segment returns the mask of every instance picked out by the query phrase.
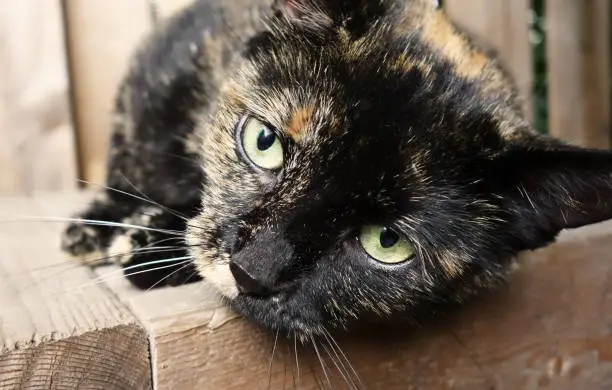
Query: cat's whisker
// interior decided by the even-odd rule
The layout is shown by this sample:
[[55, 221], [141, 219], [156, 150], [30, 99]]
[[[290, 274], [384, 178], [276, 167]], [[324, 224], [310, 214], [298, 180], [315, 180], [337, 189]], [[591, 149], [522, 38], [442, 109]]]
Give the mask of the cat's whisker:
[[325, 377], [327, 382], [330, 389], [333, 389], [329, 376], [327, 372], [326, 366], [320, 353], [315, 340], [313, 336], [311, 334], [310, 338], [315, 351], [323, 371]]
[[[111, 191], [125, 195], [152, 205], [158, 207], [167, 212], [186, 222], [186, 227], [191, 227], [197, 229], [201, 229], [201, 227], [194, 225], [189, 224], [190, 218], [187, 216], [167, 206], [161, 204], [155, 201], [148, 196], [143, 192], [136, 187], [125, 175], [121, 173], [121, 175], [131, 187], [135, 189], [141, 196], [136, 195], [126, 191], [96, 183], [84, 180], [79, 180], [77, 181], [86, 184], [92, 185]], [[145, 213], [139, 213], [144, 215], [153, 216]]]
[[190, 219], [186, 216], [173, 210], [172, 210], [165, 206], [155, 201], [148, 196], [134, 185], [123, 173], [119, 172], [120, 176], [137, 192], [151, 203], [161, 208], [171, 214], [177, 217], [182, 219], [186, 222]]
[[[146, 289], [146, 291], [150, 291], [161, 283], [174, 275], [187, 267], [192, 263], [188, 262], [176, 270], [159, 280], [151, 286]], [[188, 279], [196, 273], [194, 271]]]
[[[352, 380], [348, 375], [345, 368], [337, 355], [331, 346], [331, 345], [328, 341], [326, 346], [325, 342], [320, 344], [323, 349], [323, 352], [329, 357], [346, 384], [348, 385], [350, 390], [358, 388], [354, 384]], [[329, 352], [331, 348], [332, 352]]]
[[[105, 275], [93, 279], [92, 281], [76, 287], [66, 292], [72, 292], [80, 290], [84, 288], [97, 285], [116, 279], [120, 279], [124, 277], [165, 269], [178, 266], [190, 262], [192, 258], [189, 256], [182, 257], [179, 257], [152, 261], [122, 268], [115, 271], [112, 271]], [[163, 264], [166, 263], [173, 263], [168, 265], [167, 265], [130, 273], [126, 273], [124, 272], [129, 270], [157, 264]]]
[[[343, 361], [337, 350], [337, 349], [331, 341], [327, 331], [323, 333], [326, 340], [327, 344], [333, 353], [333, 357], [327, 348], [323, 345], [328, 355], [332, 360], [336, 366], [338, 370], [344, 379], [351, 389], [358, 389], [359, 387], [355, 384], [354, 380]], [[350, 362], [346, 362], [350, 365]]]
[[365, 386], [347, 355], [342, 349], [335, 339], [328, 330], [324, 328], [323, 333], [330, 343], [335, 346], [335, 350], [339, 352], [343, 359], [349, 367], [352, 372], [353, 377], [356, 379], [360, 387], [365, 388]]
[[272, 369], [275, 352], [278, 340], [279, 333], [280, 329], [277, 329], [276, 335], [273, 347], [272, 354], [271, 358], [270, 359], [268, 370], [268, 388], [269, 390], [271, 385]]
[[[99, 220], [75, 218], [63, 217], [42, 217], [20, 216], [18, 218], [33, 222], [69, 222], [82, 223], [86, 225], [114, 227], [119, 227], [156, 232], [181, 237], [185, 233], [175, 230], [159, 229], [137, 225]], [[2, 220], [0, 223], [18, 223], [23, 222], [23, 220]]]
[[[146, 249], [144, 248], [159, 249], [163, 247], [155, 247], [155, 245], [174, 240], [182, 240], [182, 237], [171, 237], [155, 241], [132, 251], [119, 254], [107, 255], [94, 259], [90, 259], [85, 262], [72, 258], [68, 260], [31, 269], [18, 273], [10, 273], [4, 277], [10, 277], [27, 276], [33, 273], [55, 268], [69, 266], [68, 268], [59, 271], [46, 276], [41, 280], [37, 280], [37, 284], [49, 278], [68, 271], [82, 267], [85, 265], [90, 266], [95, 266], [103, 264], [108, 260], [117, 256], [129, 255], [136, 251], [140, 251]], [[190, 247], [194, 245], [187, 245], [183, 244], [179, 246], [174, 246], [174, 248], [179, 249]], [[170, 248], [170, 246], [166, 246], [162, 248]]]
[[295, 357], [297, 376], [297, 384], [299, 387], [300, 381], [300, 373], [299, 362], [297, 344], [297, 335], [294, 334], [294, 338], [293, 336], [294, 342], [294, 347]]
[[[92, 264], [97, 266], [107, 264], [107, 262], [115, 258], [143, 252], [163, 253], [168, 252], [175, 251], [183, 247], [153, 247], [151, 248], [146, 248], [146, 251], [142, 248], [132, 251], [107, 255], [91, 260], [86, 263], [72, 260], [57, 264], [54, 266], [63, 265], [69, 265], [69, 267], [50, 273], [39, 279], [36, 279], [32, 285], [24, 287], [27, 289], [66, 272], [85, 266], [89, 266], [91, 269]], [[30, 275], [34, 272], [46, 269], [43, 267], [18, 274], [9, 274], [6, 276], [11, 276]], [[171, 249], [159, 249], [161, 248], [173, 248]]]
[[[156, 206], [161, 207], [165, 209], [162, 205], [154, 201], [149, 198], [145, 198], [144, 195], [140, 196], [115, 188], [85, 180], [79, 178], [78, 182], [81, 183], [95, 186], [101, 188], [133, 198], [150, 204]], [[179, 215], [172, 213], [176, 216], [186, 221], [188, 220], [185, 216]], [[122, 175], [127, 182], [134, 188], [134, 185]], [[169, 212], [174, 212], [174, 210], [169, 210], [165, 210]]]

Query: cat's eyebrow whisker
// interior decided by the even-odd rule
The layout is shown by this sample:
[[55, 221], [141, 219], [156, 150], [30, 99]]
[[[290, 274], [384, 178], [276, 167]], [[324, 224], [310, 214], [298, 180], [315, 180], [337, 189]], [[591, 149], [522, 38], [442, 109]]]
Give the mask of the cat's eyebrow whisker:
[[[121, 227], [141, 230], [152, 231], [175, 236], [181, 237], [184, 233], [176, 230], [159, 229], [143, 226], [123, 223], [98, 220], [63, 217], [41, 217], [19, 216], [17, 217], [32, 222], [69, 222], [82, 223], [86, 225], [114, 227]], [[23, 220], [0, 220], [0, 223], [16, 223], [23, 222]]]
[[310, 338], [315, 351], [321, 366], [327, 382], [330, 389], [334, 389], [333, 388], [331, 384], [330, 379], [327, 372], [325, 363], [324, 362], [318, 348], [315, 340], [313, 336], [311, 334]]

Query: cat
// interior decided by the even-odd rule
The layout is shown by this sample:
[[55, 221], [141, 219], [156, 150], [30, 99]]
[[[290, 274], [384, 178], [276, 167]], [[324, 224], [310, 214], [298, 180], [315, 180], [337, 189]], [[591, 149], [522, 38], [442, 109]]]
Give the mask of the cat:
[[501, 284], [515, 264], [517, 254], [551, 244], [560, 231], [609, 219], [612, 215], [612, 154], [606, 151], [587, 150], [535, 132], [524, 114], [519, 92], [497, 58], [454, 25], [431, 0], [275, 0], [273, 5], [261, 0], [245, 21], [229, 27], [209, 4], [198, 0], [165, 22], [140, 46], [117, 94], [106, 186], [78, 218], [111, 222], [111, 226], [95, 226], [85, 221], [72, 223], [63, 233], [62, 248], [74, 256], [106, 255], [123, 265], [127, 278], [141, 289], [207, 280], [236, 311], [258, 325], [304, 338], [374, 320], [384, 322], [425, 316], [448, 303], [461, 302]]

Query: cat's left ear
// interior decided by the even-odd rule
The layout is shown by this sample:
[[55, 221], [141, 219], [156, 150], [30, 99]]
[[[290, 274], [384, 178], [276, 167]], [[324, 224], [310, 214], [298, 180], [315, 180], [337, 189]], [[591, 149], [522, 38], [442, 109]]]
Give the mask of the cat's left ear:
[[292, 22], [299, 22], [308, 21], [314, 15], [323, 15], [328, 18], [335, 26], [341, 26], [358, 35], [367, 30], [371, 24], [386, 14], [390, 9], [395, 0], [275, 0], [273, 7], [288, 20]]
[[562, 229], [579, 227], [612, 218], [612, 152], [586, 149], [561, 144], [551, 140], [549, 143], [525, 146], [511, 147], [508, 152], [495, 160], [495, 166], [491, 173], [496, 176], [492, 179], [498, 187], [501, 196], [515, 222], [515, 234], [532, 249], [542, 245], [553, 239]]

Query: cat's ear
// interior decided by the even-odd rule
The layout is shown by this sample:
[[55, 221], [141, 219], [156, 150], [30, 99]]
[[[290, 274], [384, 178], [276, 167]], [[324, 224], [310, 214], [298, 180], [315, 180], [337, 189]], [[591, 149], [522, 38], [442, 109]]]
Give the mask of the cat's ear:
[[545, 144], [512, 147], [508, 152], [495, 160], [495, 167], [491, 173], [497, 177], [492, 178], [501, 189], [500, 193], [516, 224], [516, 232], [527, 245], [535, 248], [553, 239], [561, 229], [578, 227], [612, 218], [612, 153], [606, 151], [583, 149], [551, 141]]
[[362, 34], [374, 22], [386, 14], [395, 0], [275, 0], [273, 7], [277, 12], [291, 22], [299, 23], [306, 21], [313, 21], [313, 16], [320, 19], [321, 15], [327, 18], [336, 26], [341, 26], [356, 34]]

